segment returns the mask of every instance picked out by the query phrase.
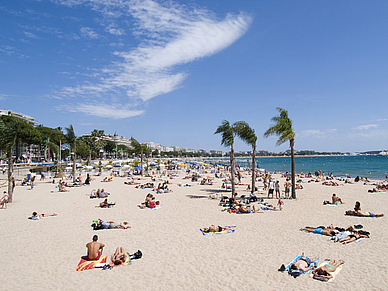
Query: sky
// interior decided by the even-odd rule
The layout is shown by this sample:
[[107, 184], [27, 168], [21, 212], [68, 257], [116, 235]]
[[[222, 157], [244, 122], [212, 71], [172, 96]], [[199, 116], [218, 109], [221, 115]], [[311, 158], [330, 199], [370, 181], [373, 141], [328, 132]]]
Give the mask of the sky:
[[[277, 137], [264, 138], [263, 134], [272, 125], [271, 118], [278, 114], [277, 107], [287, 109], [295, 134], [295, 150], [356, 152], [388, 149], [388, 115], [387, 111], [388, 79], [388, 1], [328, 1], [202, 0], [14, 0], [0, 2], [0, 109], [12, 110], [34, 117], [39, 124], [50, 127], [67, 127], [72, 124], [77, 136], [89, 133], [94, 129], [102, 129], [106, 133], [135, 138], [140, 142], [150, 142], [196, 149], [228, 151], [220, 144], [222, 136], [213, 134], [224, 119], [230, 122], [245, 121], [257, 132], [257, 149], [280, 152], [289, 149], [288, 143], [276, 147]], [[251, 147], [236, 139], [235, 151], [247, 151]]]

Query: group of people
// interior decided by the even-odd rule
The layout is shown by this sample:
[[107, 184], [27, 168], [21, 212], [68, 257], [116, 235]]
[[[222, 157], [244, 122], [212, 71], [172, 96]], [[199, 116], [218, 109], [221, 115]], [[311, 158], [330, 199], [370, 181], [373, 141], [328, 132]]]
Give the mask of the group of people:
[[361, 238], [370, 238], [370, 233], [366, 231], [360, 230], [358, 229], [362, 227], [361, 225], [355, 226], [349, 226], [345, 228], [335, 227], [332, 224], [326, 227], [325, 226], [311, 227], [307, 226], [301, 229], [303, 231], [309, 232], [326, 236], [330, 236], [330, 239], [335, 242], [339, 242], [345, 244], [353, 242]]
[[111, 194], [107, 192], [106, 192], [103, 187], [101, 190], [98, 187], [97, 191], [94, 189], [92, 190], [90, 195], [90, 199], [97, 198], [106, 198]]

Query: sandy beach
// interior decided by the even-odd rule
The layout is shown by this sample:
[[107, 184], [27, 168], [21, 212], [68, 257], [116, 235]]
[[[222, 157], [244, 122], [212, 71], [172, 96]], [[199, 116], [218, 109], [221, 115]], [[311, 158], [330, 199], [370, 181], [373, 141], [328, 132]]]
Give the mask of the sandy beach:
[[[152, 189], [137, 189], [132, 185], [124, 185], [128, 178], [114, 177], [113, 182], [105, 183], [100, 181], [110, 173], [106, 172], [100, 177], [95, 177], [90, 186], [69, 188], [69, 192], [51, 192], [56, 189], [49, 178], [44, 181], [38, 180], [33, 191], [27, 186], [16, 186], [13, 203], [8, 205], [8, 209], [0, 209], [1, 231], [0, 246], [2, 250], [1, 290], [117, 290], [125, 288], [131, 290], [337, 290], [386, 290], [387, 267], [385, 250], [388, 246], [388, 238], [386, 217], [378, 218], [348, 217], [343, 214], [346, 210], [353, 209], [355, 201], [361, 201], [362, 210], [377, 213], [387, 212], [388, 193], [367, 193], [372, 186], [359, 183], [336, 186], [325, 186], [320, 183], [307, 183], [308, 178], [304, 178], [303, 190], [297, 190], [297, 200], [284, 200], [284, 210], [244, 215], [231, 214], [223, 211], [217, 200], [207, 197], [221, 190], [222, 179], [214, 179], [214, 185], [204, 185], [184, 179], [184, 172], [169, 180], [172, 193], [154, 194], [164, 207], [157, 210], [139, 209], [138, 205]], [[104, 254], [109, 255], [120, 245], [131, 253], [141, 250], [144, 256], [130, 265], [106, 270], [96, 269], [79, 272], [74, 271], [82, 255], [86, 255], [86, 243], [90, 242], [94, 234], [99, 235], [99, 242], [105, 243]], [[320, 255], [321, 261], [327, 258], [346, 261], [343, 268], [334, 281], [328, 283], [314, 280], [307, 274], [294, 278], [277, 270], [282, 264], [286, 264], [303, 251], [308, 256]], [[345, 245], [329, 241], [328, 237], [299, 231], [304, 226], [330, 225], [344, 227], [361, 223], [372, 236], [362, 241]], [[128, 221], [132, 228], [127, 230], [102, 230], [94, 231], [90, 225], [97, 218], [119, 222]], [[103, 188], [110, 193], [109, 201], [117, 203], [112, 209], [95, 208], [103, 199], [90, 199], [86, 194], [97, 188]], [[235, 233], [221, 235], [203, 235], [199, 229], [213, 224], [235, 226]], [[323, 200], [329, 200], [334, 192], [346, 203], [335, 206], [322, 205]], [[58, 213], [56, 217], [43, 218], [37, 221], [27, 219], [33, 211], [40, 213]], [[244, 184], [236, 188], [238, 194], [249, 195]], [[263, 183], [257, 182], [260, 192], [259, 197], [267, 197], [267, 193], [262, 191]], [[280, 180], [281, 191], [285, 180], [276, 173], [275, 178]], [[250, 177], [245, 174], [241, 183], [250, 183]], [[189, 183], [192, 187], [179, 187], [177, 183]], [[264, 199], [269, 203], [276, 204], [276, 199]], [[144, 183], [152, 181], [144, 177], [140, 182]], [[215, 176], [209, 172], [203, 176]]]

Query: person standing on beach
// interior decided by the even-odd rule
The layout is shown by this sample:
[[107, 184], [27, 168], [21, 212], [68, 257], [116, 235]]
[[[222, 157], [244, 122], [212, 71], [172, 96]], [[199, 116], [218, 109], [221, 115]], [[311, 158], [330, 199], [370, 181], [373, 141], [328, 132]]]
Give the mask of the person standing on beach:
[[275, 196], [276, 198], [280, 198], [280, 187], [278, 179], [275, 184]]
[[291, 183], [288, 178], [287, 180], [286, 178], [285, 184], [284, 182], [285, 193], [285, 197], [288, 198], [289, 198], [290, 190], [292, 184]]
[[103, 249], [105, 245], [96, 241], [98, 241], [98, 236], [96, 235], [94, 235], [92, 239], [93, 239], [93, 241], [86, 244], [86, 246], [88, 250], [88, 260], [91, 261], [98, 260], [101, 256]]
[[268, 199], [271, 194], [273, 199], [274, 188], [274, 184], [272, 179], [270, 179], [269, 186], [268, 195]]
[[35, 176], [33, 176], [30, 181], [31, 190], [33, 190], [33, 189], [35, 185]]

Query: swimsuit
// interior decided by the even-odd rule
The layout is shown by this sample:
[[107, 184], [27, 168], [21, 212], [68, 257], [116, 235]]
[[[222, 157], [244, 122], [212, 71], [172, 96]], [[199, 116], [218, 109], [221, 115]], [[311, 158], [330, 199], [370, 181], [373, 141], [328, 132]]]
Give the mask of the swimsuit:
[[302, 260], [306, 262], [308, 266], [310, 266], [312, 262], [309, 258], [300, 258], [300, 260]]
[[334, 267], [330, 264], [326, 263], [328, 264], [323, 265], [326, 267], [330, 267], [332, 270], [333, 273], [335, 271]]
[[88, 261], [93, 261], [98, 260], [101, 256], [101, 251], [98, 251], [98, 254], [96, 258], [89, 258], [89, 253], [88, 256]]
[[318, 234], [322, 234], [323, 228], [318, 228], [314, 229], [313, 233]]

